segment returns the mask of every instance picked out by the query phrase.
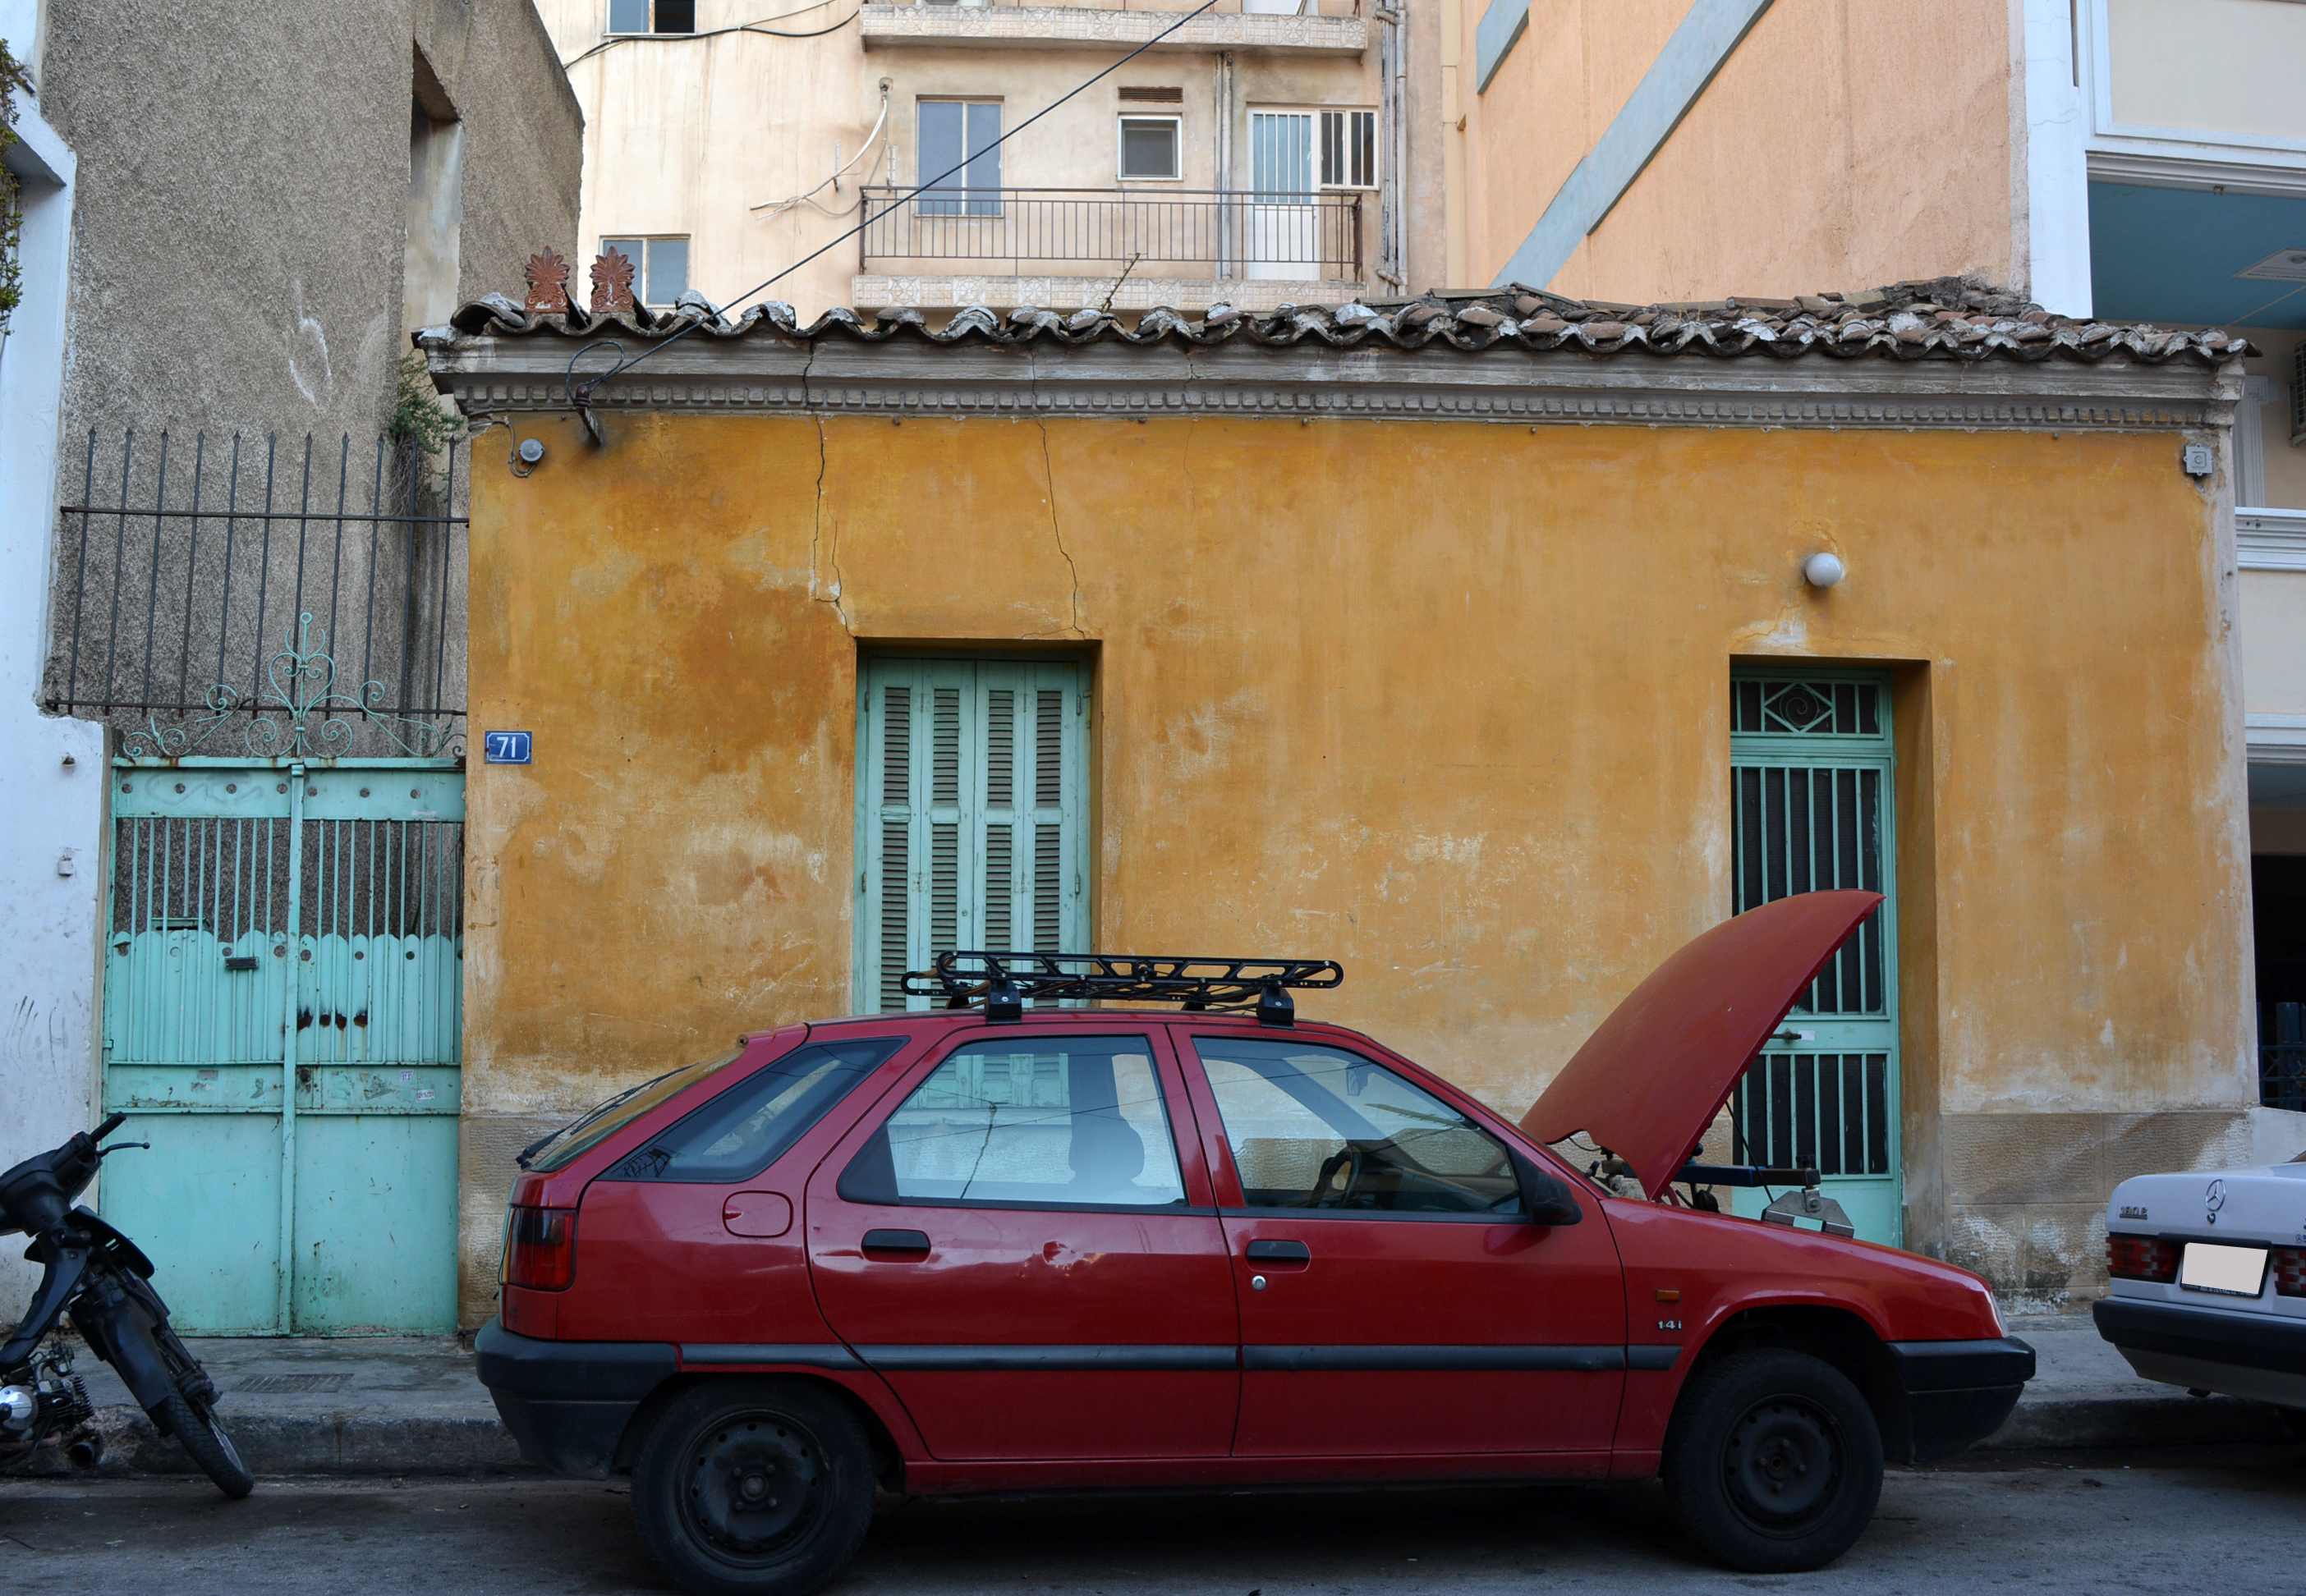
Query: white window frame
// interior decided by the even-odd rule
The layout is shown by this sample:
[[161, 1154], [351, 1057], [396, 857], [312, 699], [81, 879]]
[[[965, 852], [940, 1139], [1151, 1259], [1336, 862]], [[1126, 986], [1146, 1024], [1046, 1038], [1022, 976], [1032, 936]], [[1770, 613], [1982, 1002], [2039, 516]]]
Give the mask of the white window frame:
[[[1183, 113], [1160, 112], [1144, 113], [1124, 110], [1117, 114], [1115, 124], [1115, 155], [1117, 180], [1123, 182], [1183, 182]], [[1161, 175], [1134, 174], [1126, 170], [1126, 125], [1132, 122], [1166, 122], [1172, 129], [1172, 171]]]
[[[1323, 191], [1371, 192], [1379, 188], [1384, 153], [1384, 142], [1377, 107], [1329, 106], [1315, 107], [1317, 114], [1315, 157], [1317, 184]], [[1364, 182], [1328, 182], [1322, 172], [1322, 154], [1329, 116], [1343, 117], [1347, 132], [1347, 150], [1354, 149], [1351, 134], [1356, 118], [1367, 117], [1370, 124], [1369, 151], [1371, 168]], [[1350, 171], [1351, 160], [1349, 156], [1346, 168]]]
[[636, 304], [654, 308], [668, 308], [676, 303], [679, 296], [661, 300], [651, 297], [646, 291], [649, 285], [648, 246], [662, 242], [679, 242], [688, 246], [689, 272], [682, 292], [693, 286], [695, 241], [693, 235], [656, 235], [619, 233], [602, 235], [596, 240], [595, 257], [606, 253], [611, 243], [637, 242], [643, 246], [643, 259], [635, 263], [634, 299]]
[[603, 37], [608, 38], [686, 38], [695, 37], [702, 30], [695, 25], [686, 31], [664, 32], [656, 28], [655, 12], [657, 0], [644, 0], [648, 14], [649, 27], [643, 30], [618, 30], [610, 25], [613, 19], [613, 0], [600, 0], [604, 15]]
[[2110, 13], [2108, 0], [2079, 0], [2080, 73], [2089, 123], [2086, 146], [2091, 178], [2112, 182], [2182, 178], [2188, 187], [2221, 183], [2259, 192], [2306, 195], [2306, 138], [2125, 124], [2115, 120], [2112, 95]]

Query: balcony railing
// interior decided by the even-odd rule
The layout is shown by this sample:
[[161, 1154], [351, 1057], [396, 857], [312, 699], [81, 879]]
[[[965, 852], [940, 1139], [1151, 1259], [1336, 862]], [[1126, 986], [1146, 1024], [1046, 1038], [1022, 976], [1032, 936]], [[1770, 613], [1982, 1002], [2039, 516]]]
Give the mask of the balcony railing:
[[1359, 281], [1362, 275], [1362, 194], [1357, 192], [1264, 193], [1052, 189], [943, 190], [901, 200], [902, 189], [866, 188], [862, 198], [870, 220], [860, 235], [860, 272], [908, 273], [968, 271], [1070, 277], [1119, 275]]
[[[1023, 8], [1174, 13], [1194, 11], [1200, 0], [874, 0], [875, 4], [909, 5], [951, 10]], [[1363, 15], [1362, 0], [1218, 0], [1211, 9], [1214, 14], [1234, 14], [1356, 18]]]

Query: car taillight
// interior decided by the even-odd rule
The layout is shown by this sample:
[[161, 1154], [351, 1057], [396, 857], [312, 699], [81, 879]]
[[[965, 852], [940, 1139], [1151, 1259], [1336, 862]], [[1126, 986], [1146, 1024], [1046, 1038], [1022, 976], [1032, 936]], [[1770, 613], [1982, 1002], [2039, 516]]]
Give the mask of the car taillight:
[[2177, 1272], [2179, 1251], [2176, 1246], [2157, 1237], [2111, 1233], [2107, 1237], [2108, 1273], [2114, 1277], [2161, 1283], [2174, 1282]]
[[2277, 1295], [2306, 1298], [2306, 1247], [2276, 1247], [2271, 1250], [2271, 1266]]
[[565, 1290], [573, 1282], [576, 1213], [575, 1209], [514, 1208], [509, 1210], [504, 1280], [507, 1284], [542, 1290]]

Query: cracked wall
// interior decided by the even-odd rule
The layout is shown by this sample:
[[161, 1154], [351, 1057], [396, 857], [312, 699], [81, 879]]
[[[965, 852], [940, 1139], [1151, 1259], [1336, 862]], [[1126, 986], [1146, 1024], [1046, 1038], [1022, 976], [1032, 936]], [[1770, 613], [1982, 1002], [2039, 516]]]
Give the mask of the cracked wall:
[[[1903, 943], [1910, 1239], [2041, 1294], [2090, 1289], [2098, 1267], [2088, 1213], [2138, 1159], [2224, 1156], [2248, 1100], [2239, 730], [2210, 511], [2162, 436], [1763, 431], [1277, 420], [959, 420], [614, 414], [603, 452], [557, 418], [522, 423], [549, 451], [527, 480], [484, 465], [473, 490], [473, 723], [534, 730], [533, 766], [475, 766], [468, 792], [465, 1317], [487, 1317], [510, 1149], [619, 1087], [725, 1047], [738, 1032], [848, 1011], [852, 941], [856, 664], [862, 645], [1091, 648], [1096, 659], [1094, 924], [1104, 948], [1188, 947], [1337, 957], [1349, 978], [1305, 1011], [1369, 1029], [1516, 1115], [1628, 988], [1729, 903], [1728, 679], [1732, 658], [1793, 655], [1890, 664], [1899, 674]], [[1840, 550], [1851, 576], [1830, 593], [1802, 585], [1799, 560], [1821, 545]]]

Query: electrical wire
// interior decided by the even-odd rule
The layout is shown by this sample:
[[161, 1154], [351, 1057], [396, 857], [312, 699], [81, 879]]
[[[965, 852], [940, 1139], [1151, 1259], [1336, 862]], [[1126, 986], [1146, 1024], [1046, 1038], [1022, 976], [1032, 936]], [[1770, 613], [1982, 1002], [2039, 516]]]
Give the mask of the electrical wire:
[[[1203, 0], [1201, 4], [1180, 16], [1176, 21], [979, 149], [965, 154], [961, 161], [893, 198], [888, 205], [739, 296], [713, 308], [714, 320], [817, 259], [925, 191], [928, 191], [1005, 142], [1211, 9], [1217, 0]], [[571, 357], [564, 377], [571, 405], [581, 413], [589, 434], [598, 437], [597, 425], [590, 414], [590, 395], [602, 384], [666, 349], [705, 324], [701, 316], [636, 355], [626, 359], [621, 345], [611, 339], [594, 340], [579, 348]], [[619, 358], [612, 367], [579, 386], [576, 378], [576, 363], [593, 348], [616, 348]]]
[[[862, 7], [841, 21], [820, 30], [807, 32], [781, 31], [763, 26], [758, 22], [745, 23], [698, 32], [662, 34], [657, 33], [623, 34], [606, 38], [563, 64], [564, 71], [614, 46], [637, 42], [676, 42], [708, 38], [732, 33], [751, 33], [772, 38], [802, 39], [822, 37], [840, 30], [857, 19]], [[782, 21], [835, 4], [838, 0], [817, 0], [813, 4], [764, 21]]]
[[861, 191], [857, 203], [836, 212], [816, 201], [815, 196], [830, 184], [837, 189], [840, 177], [865, 159], [886, 127], [890, 107], [890, 101], [884, 79], [879, 116], [856, 156], [837, 168], [831, 176], [803, 194], [751, 206], [752, 212], [770, 211], [773, 215], [780, 215], [805, 202], [826, 216], [837, 218], [853, 214], [864, 201]]

